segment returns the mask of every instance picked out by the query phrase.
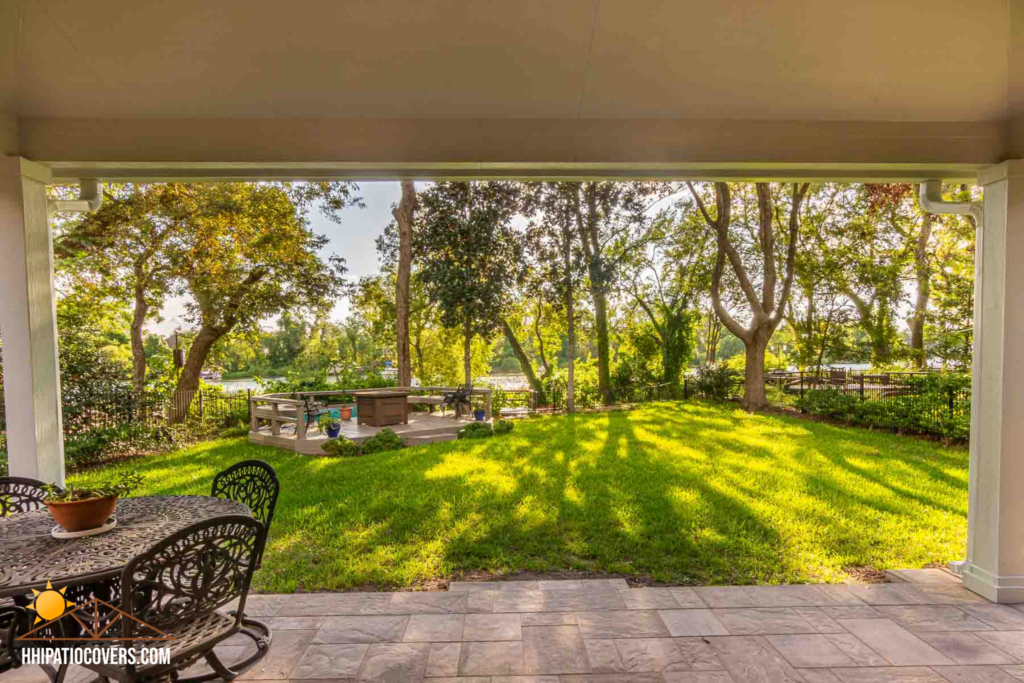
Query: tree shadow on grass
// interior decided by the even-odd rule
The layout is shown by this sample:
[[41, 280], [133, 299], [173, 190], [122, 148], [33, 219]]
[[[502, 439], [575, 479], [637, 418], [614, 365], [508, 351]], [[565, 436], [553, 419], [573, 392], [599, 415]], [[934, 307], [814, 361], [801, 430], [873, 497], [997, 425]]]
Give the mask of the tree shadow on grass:
[[283, 485], [264, 568], [257, 577], [258, 587], [274, 590], [347, 588], [369, 583], [403, 585], [459, 571], [583, 570], [649, 574], [660, 580], [702, 583], [794, 582], [832, 575], [845, 564], [868, 564], [936, 554], [914, 535], [930, 527], [929, 510], [945, 512], [945, 538], [960, 538], [965, 527], [966, 482], [941, 469], [966, 468], [966, 453], [934, 453], [929, 444], [906, 445], [895, 437], [771, 417], [751, 416], [721, 406], [687, 403], [650, 405], [634, 411], [565, 416], [520, 422], [512, 435], [482, 441], [447, 443], [348, 460], [304, 456], [239, 440], [210, 444], [142, 461], [139, 469], [150, 474], [143, 495], [207, 494], [214, 473], [240, 460], [258, 456], [276, 468]]

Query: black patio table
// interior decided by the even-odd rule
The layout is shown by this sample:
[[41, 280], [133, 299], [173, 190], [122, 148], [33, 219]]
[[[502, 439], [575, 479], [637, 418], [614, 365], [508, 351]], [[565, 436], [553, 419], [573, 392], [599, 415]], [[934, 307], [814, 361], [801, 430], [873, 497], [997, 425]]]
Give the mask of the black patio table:
[[[130, 560], [168, 536], [195, 522], [213, 517], [236, 514], [250, 514], [249, 508], [239, 502], [204, 496], [156, 496], [127, 498], [117, 501], [115, 515], [118, 527], [104, 534], [68, 540], [54, 539], [51, 533], [55, 523], [47, 508], [0, 518], [0, 597], [23, 597], [51, 582], [56, 587], [96, 586], [117, 578]], [[77, 592], [72, 589], [68, 591], [69, 600]]]

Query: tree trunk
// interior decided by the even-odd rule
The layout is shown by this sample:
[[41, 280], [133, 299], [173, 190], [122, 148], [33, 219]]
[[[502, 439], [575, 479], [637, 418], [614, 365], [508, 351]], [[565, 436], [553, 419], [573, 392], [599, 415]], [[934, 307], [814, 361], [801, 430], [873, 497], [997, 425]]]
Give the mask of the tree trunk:
[[574, 297], [573, 265], [572, 260], [572, 230], [567, 220], [562, 226], [562, 244], [561, 244], [563, 263], [565, 270], [565, 282], [564, 292], [567, 321], [568, 347], [567, 381], [566, 388], [566, 408], [568, 413], [573, 413], [575, 409], [574, 400], [574, 370], [576, 351]]
[[413, 345], [417, 356], [418, 366], [418, 372], [421, 382], [427, 381], [424, 378], [425, 375], [424, 370], [424, 363], [421, 338], [422, 332], [422, 327], [417, 331], [415, 343]]
[[465, 384], [467, 387], [472, 385], [471, 351], [472, 337], [471, 318], [467, 315], [464, 325], [464, 362]]
[[199, 386], [200, 374], [213, 345], [223, 334], [208, 326], [203, 325], [191, 345], [184, 366], [179, 377], [172, 401], [171, 422], [175, 424], [183, 422], [187, 416], [191, 402]]
[[576, 352], [576, 342], [574, 313], [574, 303], [571, 289], [568, 289], [566, 296], [567, 330], [568, 332], [568, 360], [567, 369], [566, 402], [567, 412], [573, 413], [575, 409], [574, 404], [574, 368]]
[[507, 321], [504, 319], [501, 320], [504, 334], [510, 345], [530, 386], [537, 394], [538, 404], [546, 404], [546, 400], [543, 385], [535, 373], [531, 363]]
[[918, 236], [915, 252], [915, 270], [917, 285], [917, 293], [914, 312], [910, 321], [911, 331], [911, 346], [918, 368], [924, 368], [927, 363], [924, 342], [924, 332], [925, 322], [930, 295], [930, 272], [927, 249], [932, 229], [932, 214], [924, 214], [921, 231]]
[[145, 380], [147, 368], [147, 361], [144, 350], [143, 327], [148, 314], [149, 306], [146, 300], [144, 287], [136, 283], [135, 290], [135, 302], [132, 322], [130, 328], [131, 347], [133, 359], [133, 389], [138, 397], [145, 390]]
[[540, 309], [539, 306], [537, 315], [534, 319], [534, 330], [537, 342], [537, 346], [539, 359], [544, 368], [543, 373], [543, 379], [547, 379], [552, 374], [554, 367], [547, 355], [540, 328]]
[[609, 337], [607, 314], [607, 303], [605, 291], [597, 286], [591, 289], [595, 312], [597, 344], [599, 391], [604, 405], [608, 406], [612, 404], [611, 382], [610, 378]]
[[411, 239], [412, 225], [416, 201], [414, 183], [410, 181], [401, 181], [402, 195], [400, 204], [392, 212], [398, 226], [400, 245], [396, 289], [396, 322], [398, 381], [399, 386], [409, 387], [412, 381], [409, 326], [410, 310], [409, 306], [411, 266]]
[[708, 332], [706, 338], [706, 363], [716, 363], [717, 348], [720, 343], [722, 324], [713, 310], [708, 315]]
[[746, 359], [744, 395], [739, 405], [748, 411], [757, 411], [767, 407], [767, 401], [765, 387], [765, 353], [771, 334], [755, 333], [752, 343], [746, 345]]
[[670, 312], [666, 317], [664, 328], [664, 337], [661, 341], [663, 362], [663, 374], [662, 381], [675, 386], [678, 382], [683, 366], [690, 359], [682, 358], [681, 350], [686, 347], [687, 336], [689, 331], [686, 316], [675, 312]]

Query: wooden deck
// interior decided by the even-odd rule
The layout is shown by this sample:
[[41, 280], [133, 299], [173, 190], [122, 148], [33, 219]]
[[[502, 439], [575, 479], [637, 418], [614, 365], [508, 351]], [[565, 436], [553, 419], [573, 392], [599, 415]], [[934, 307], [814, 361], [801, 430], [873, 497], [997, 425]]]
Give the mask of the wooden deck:
[[[471, 418], [453, 418], [449, 410], [449, 416], [443, 417], [438, 413], [433, 414], [422, 412], [410, 413], [408, 424], [393, 425], [388, 427], [402, 437], [407, 446], [454, 439], [462, 428], [475, 421]], [[320, 434], [315, 424], [309, 425], [305, 438], [299, 441], [296, 437], [294, 425], [282, 423], [279, 435], [273, 435], [270, 426], [261, 427], [258, 431], [250, 431], [248, 437], [250, 442], [277, 447], [308, 455], [323, 455], [321, 445], [328, 440], [325, 434]], [[342, 435], [356, 442], [362, 442], [379, 432], [382, 428], [365, 425], [358, 425], [355, 418], [342, 422]]]

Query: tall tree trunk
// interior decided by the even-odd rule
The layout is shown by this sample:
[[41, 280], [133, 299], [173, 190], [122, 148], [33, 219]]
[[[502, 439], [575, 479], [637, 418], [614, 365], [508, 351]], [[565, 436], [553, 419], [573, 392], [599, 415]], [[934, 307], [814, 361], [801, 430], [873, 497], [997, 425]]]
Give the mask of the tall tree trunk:
[[546, 399], [543, 385], [535, 373], [531, 363], [529, 359], [515, 335], [507, 320], [501, 319], [504, 334], [511, 347], [530, 386], [537, 394], [538, 404], [542, 405], [546, 403]]
[[410, 309], [411, 243], [411, 236], [416, 200], [414, 182], [406, 180], [401, 182], [402, 196], [400, 204], [392, 212], [398, 226], [399, 236], [399, 256], [396, 289], [396, 322], [398, 381], [399, 386], [409, 387], [412, 380], [409, 327]]
[[424, 361], [422, 347], [422, 326], [417, 332], [413, 346], [417, 356], [418, 373], [421, 382], [425, 382]]
[[612, 398], [610, 372], [610, 352], [606, 294], [602, 288], [595, 287], [591, 290], [594, 304], [597, 342], [598, 370], [599, 389], [603, 404], [607, 406], [612, 404]]
[[472, 375], [471, 360], [472, 348], [471, 350], [473, 332], [472, 334], [471, 318], [467, 314], [464, 326], [464, 363], [465, 383], [466, 387], [472, 385]]
[[192, 342], [185, 362], [179, 377], [172, 401], [171, 422], [176, 424], [184, 421], [195, 393], [199, 386], [200, 374], [213, 345], [224, 334], [213, 328], [204, 324]]
[[576, 352], [575, 315], [572, 291], [568, 290], [566, 296], [567, 329], [568, 335], [568, 362], [567, 367], [566, 404], [567, 412], [572, 413], [575, 411], [574, 399], [574, 371]]
[[917, 286], [917, 294], [914, 311], [911, 321], [911, 348], [914, 354], [916, 363], [919, 368], [925, 367], [927, 363], [924, 341], [924, 332], [925, 322], [930, 295], [930, 280], [931, 274], [928, 259], [928, 245], [932, 229], [932, 215], [926, 213], [923, 218], [921, 231], [918, 236], [914, 257]]
[[664, 328], [664, 337], [661, 341], [663, 362], [663, 373], [662, 382], [677, 385], [683, 366], [690, 359], [682, 358], [681, 350], [687, 346], [686, 341], [688, 337], [689, 327], [686, 323], [686, 316], [675, 312], [670, 312], [666, 317]]
[[566, 396], [566, 408], [568, 413], [573, 413], [575, 409], [574, 400], [574, 370], [576, 351], [573, 269], [572, 256], [572, 231], [567, 218], [562, 225], [562, 255], [565, 272], [565, 283], [564, 292], [567, 321], [568, 347], [568, 354]]
[[740, 403], [741, 407], [748, 411], [756, 411], [765, 408], [767, 404], [765, 385], [765, 353], [771, 334], [760, 330], [755, 334], [752, 342], [746, 345], [746, 359], [744, 395]]
[[546, 353], [543, 337], [540, 330], [541, 309], [538, 305], [538, 310], [537, 314], [534, 318], [534, 331], [536, 338], [539, 359], [543, 366], [543, 379], [547, 379], [552, 374], [554, 367]]
[[706, 337], [706, 363], [716, 363], [717, 348], [720, 344], [722, 324], [713, 310], [708, 315], [708, 331]]
[[130, 327], [130, 335], [133, 360], [133, 388], [137, 395], [141, 395], [145, 387], [145, 380], [147, 369], [147, 361], [144, 350], [143, 327], [148, 314], [149, 306], [145, 296], [145, 287], [137, 281], [135, 288], [135, 300], [133, 318]]

